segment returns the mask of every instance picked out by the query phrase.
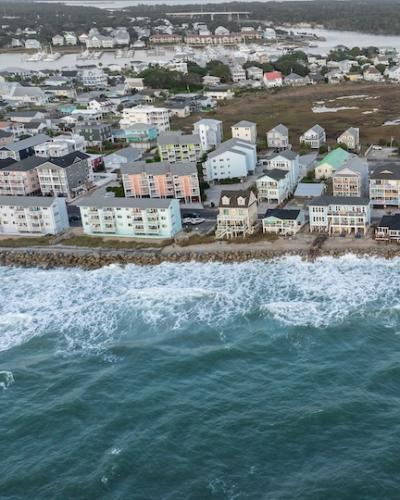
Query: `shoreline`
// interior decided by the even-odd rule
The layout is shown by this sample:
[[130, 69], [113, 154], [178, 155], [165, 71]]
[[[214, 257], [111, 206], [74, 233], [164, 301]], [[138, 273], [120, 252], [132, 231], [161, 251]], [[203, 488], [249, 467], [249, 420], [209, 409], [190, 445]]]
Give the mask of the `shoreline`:
[[205, 263], [210, 262], [237, 263], [255, 260], [263, 260], [267, 261], [285, 257], [297, 256], [305, 261], [312, 262], [321, 257], [329, 257], [338, 258], [347, 255], [353, 255], [360, 258], [373, 257], [388, 259], [400, 257], [400, 246], [391, 244], [373, 245], [364, 245], [359, 247], [341, 246], [324, 248], [304, 247], [300, 245], [290, 248], [275, 248], [246, 244], [230, 245], [232, 248], [223, 247], [219, 249], [211, 248], [207, 249], [208, 244], [182, 248], [174, 247], [125, 250], [108, 248], [68, 247], [34, 247], [18, 248], [0, 247], [0, 265], [12, 267], [35, 267], [43, 269], [66, 268], [81, 268], [85, 270], [92, 270], [115, 264], [124, 266], [130, 264], [143, 265], [158, 265], [165, 262], [176, 263], [199, 262]]

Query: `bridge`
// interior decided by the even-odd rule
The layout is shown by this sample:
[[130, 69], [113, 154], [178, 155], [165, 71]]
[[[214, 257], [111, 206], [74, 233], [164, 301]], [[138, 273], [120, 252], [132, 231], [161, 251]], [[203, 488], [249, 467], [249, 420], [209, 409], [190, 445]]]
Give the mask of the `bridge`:
[[166, 13], [165, 16], [178, 17], [187, 17], [192, 18], [198, 16], [209, 16], [213, 22], [215, 16], [227, 16], [229, 20], [232, 20], [235, 15], [239, 21], [240, 16], [248, 16], [252, 12], [244, 11], [200, 11], [196, 12], [195, 10], [190, 12], [176, 12]]

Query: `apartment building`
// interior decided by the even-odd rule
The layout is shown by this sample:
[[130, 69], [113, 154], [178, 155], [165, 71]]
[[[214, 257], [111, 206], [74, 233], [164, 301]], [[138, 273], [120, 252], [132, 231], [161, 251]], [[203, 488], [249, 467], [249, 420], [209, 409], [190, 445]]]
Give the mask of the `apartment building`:
[[121, 172], [122, 180], [126, 197], [145, 198], [175, 198], [186, 203], [197, 203], [201, 201], [199, 183], [196, 163], [190, 163], [172, 164], [165, 161], [153, 163], [148, 163], [141, 161], [121, 166]]
[[352, 156], [343, 167], [336, 170], [332, 177], [332, 187], [334, 196], [346, 196], [350, 197], [355, 196], [359, 197], [368, 195], [368, 179], [369, 171], [367, 161], [356, 156]]
[[43, 163], [44, 163], [45, 159], [32, 156], [19, 161], [9, 160], [8, 165], [0, 168], [0, 196], [8, 195], [17, 196], [30, 196], [40, 194], [40, 186], [36, 168]]
[[269, 148], [277, 150], [281, 150], [290, 149], [289, 136], [289, 132], [287, 127], [281, 124], [280, 124], [275, 127], [267, 132], [267, 144]]
[[84, 69], [81, 74], [81, 79], [83, 86], [91, 88], [103, 88], [107, 87], [108, 83], [108, 78], [106, 74], [99, 68], [94, 67], [92, 68]]
[[372, 206], [377, 208], [396, 207], [400, 207], [400, 166], [393, 164], [390, 165], [378, 167], [374, 169], [370, 176], [369, 189], [369, 193]]
[[245, 141], [248, 141], [256, 145], [257, 139], [257, 124], [253, 122], [243, 120], [231, 126], [232, 138], [233, 138]]
[[263, 226], [263, 233], [272, 234], [276, 234], [282, 236], [290, 236], [294, 235], [304, 226], [305, 222], [304, 212], [302, 210], [292, 209], [275, 209], [267, 209], [265, 216], [262, 220]]
[[219, 212], [217, 218], [217, 223], [216, 238], [230, 238], [250, 235], [254, 232], [257, 219], [257, 199], [255, 195], [252, 191], [242, 191], [222, 191], [219, 204]]
[[224, 179], [240, 178], [244, 178], [255, 171], [257, 159], [256, 146], [248, 141], [243, 141], [236, 139], [231, 139], [220, 144], [213, 152], [209, 153], [207, 159], [203, 164], [203, 170], [205, 177], [208, 181], [216, 181]]
[[325, 131], [322, 127], [317, 124], [305, 132], [300, 137], [300, 143], [307, 145], [312, 149], [318, 149], [326, 143], [326, 135]]
[[286, 200], [291, 193], [290, 188], [289, 172], [281, 169], [275, 169], [267, 171], [268, 172], [256, 180], [256, 184], [258, 193], [258, 202], [264, 201], [271, 203], [279, 204]]
[[358, 197], [346, 197], [326, 196], [324, 195], [311, 201], [309, 205], [309, 212], [310, 232], [324, 232], [332, 235], [351, 234], [366, 235], [371, 220], [370, 201], [368, 198]]
[[89, 155], [78, 151], [62, 157], [57, 157], [48, 159], [43, 163], [36, 167], [41, 191], [44, 196], [52, 195], [53, 196], [62, 196], [71, 199], [75, 198], [79, 193], [83, 192], [88, 188], [89, 176], [89, 166], [88, 161]]
[[159, 155], [162, 161], [167, 161], [171, 163], [192, 162], [196, 162], [200, 160], [203, 152], [199, 135], [195, 134], [184, 135], [181, 131], [175, 131], [173, 132], [161, 132], [157, 140]]
[[108, 198], [97, 195], [82, 197], [75, 203], [80, 209], [84, 233], [89, 235], [130, 237], [135, 238], [155, 238], [164, 239], [173, 238], [182, 228], [179, 204], [179, 200], [173, 199], [116, 198]]
[[219, 120], [211, 119], [202, 119], [195, 123], [194, 122], [193, 133], [198, 135], [200, 138], [201, 147], [203, 151], [209, 151], [211, 148], [219, 146], [221, 144], [223, 137], [223, 122]]
[[69, 227], [69, 222], [65, 200], [61, 198], [30, 196], [0, 196], [0, 234], [33, 235], [44, 235], [48, 234], [52, 235], [60, 233]]
[[170, 131], [170, 109], [151, 106], [135, 106], [137, 107], [123, 109], [122, 116], [120, 123], [121, 128], [129, 128], [133, 125], [139, 123], [144, 123], [156, 126], [156, 127], [159, 132]]

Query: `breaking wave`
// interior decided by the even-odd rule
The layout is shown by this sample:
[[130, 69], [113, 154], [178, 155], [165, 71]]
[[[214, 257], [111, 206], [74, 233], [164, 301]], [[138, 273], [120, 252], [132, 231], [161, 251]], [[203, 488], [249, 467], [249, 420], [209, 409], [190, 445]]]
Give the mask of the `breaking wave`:
[[0, 352], [26, 343], [34, 338], [49, 335], [55, 338], [60, 349], [69, 352], [97, 352], [111, 345], [117, 336], [134, 334], [135, 340], [147, 341], [150, 335], [158, 339], [190, 327], [191, 331], [211, 328], [218, 329], [223, 339], [225, 329], [234, 327], [239, 319], [256, 318], [261, 326], [276, 322], [288, 328], [302, 326], [322, 328], [341, 323], [352, 316], [370, 316], [390, 326], [398, 321], [400, 259], [388, 260], [347, 256], [339, 259], [323, 258], [314, 263], [307, 263], [296, 257], [289, 257], [270, 262], [254, 261], [234, 264], [208, 263], [163, 264], [151, 267], [130, 265], [125, 267], [111, 266], [93, 271], [77, 269], [59, 269], [53, 270], [0, 268], [2, 286], [0, 294]]

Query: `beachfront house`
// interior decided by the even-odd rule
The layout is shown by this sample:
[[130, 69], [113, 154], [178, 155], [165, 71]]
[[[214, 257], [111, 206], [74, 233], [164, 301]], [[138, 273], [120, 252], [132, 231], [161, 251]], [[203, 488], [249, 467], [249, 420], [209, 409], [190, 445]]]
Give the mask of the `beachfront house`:
[[309, 214], [310, 232], [323, 232], [332, 235], [343, 235], [352, 233], [356, 235], [366, 235], [369, 227], [371, 218], [370, 203], [369, 198], [359, 197], [341, 197], [324, 195], [311, 201], [309, 205]]
[[265, 87], [268, 88], [272, 88], [281, 87], [283, 84], [283, 76], [281, 72], [277, 71], [271, 71], [269, 72], [265, 72], [263, 78]]
[[222, 191], [219, 204], [219, 212], [217, 218], [217, 223], [216, 238], [230, 238], [250, 235], [254, 232], [257, 219], [257, 199], [255, 195], [252, 191]]
[[0, 195], [23, 196], [41, 195], [40, 186], [36, 168], [43, 163], [44, 163], [45, 159], [34, 156], [31, 156], [19, 161], [16, 161], [10, 158], [4, 160], [0, 160]]
[[303, 210], [293, 209], [276, 209], [268, 209], [265, 214], [262, 220], [263, 228], [263, 233], [270, 234], [275, 234], [283, 236], [291, 236], [296, 234], [305, 224], [305, 218]]
[[390, 215], [385, 215], [382, 217], [375, 230], [375, 240], [378, 241], [393, 242], [400, 243], [400, 213]]

